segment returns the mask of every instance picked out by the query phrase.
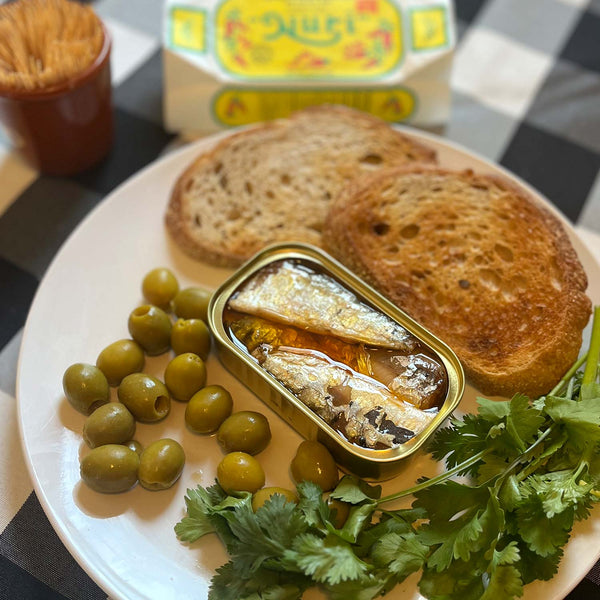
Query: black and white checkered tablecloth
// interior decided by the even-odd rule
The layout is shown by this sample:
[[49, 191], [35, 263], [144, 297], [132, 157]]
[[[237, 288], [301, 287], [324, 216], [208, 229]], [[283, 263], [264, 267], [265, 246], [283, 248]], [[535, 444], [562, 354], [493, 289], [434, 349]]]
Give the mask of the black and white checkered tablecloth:
[[[33, 491], [18, 438], [15, 386], [16, 365], [24, 323], [35, 291], [56, 251], [87, 213], [120, 183], [179, 142], [162, 128], [161, 0], [99, 0], [92, 4], [110, 29], [114, 40], [112, 60], [117, 140], [108, 158], [96, 167], [71, 179], [41, 176], [20, 161], [7, 145], [0, 145], [0, 445], [0, 599], [65, 598], [82, 599], [107, 598], [69, 555], [52, 529]], [[600, 0], [456, 0], [459, 37], [452, 76], [453, 106], [446, 136], [512, 170], [547, 196], [576, 226], [585, 239], [599, 241], [600, 226]], [[600, 598], [600, 562], [568, 597], [582, 599]], [[596, 256], [600, 259], [600, 244], [596, 244]]]

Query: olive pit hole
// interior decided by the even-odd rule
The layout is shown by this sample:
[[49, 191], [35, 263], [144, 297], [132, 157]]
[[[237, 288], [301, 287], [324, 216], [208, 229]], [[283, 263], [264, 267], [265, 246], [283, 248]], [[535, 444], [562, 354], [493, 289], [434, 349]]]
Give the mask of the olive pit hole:
[[161, 415], [166, 414], [169, 410], [169, 398], [163, 395], [161, 395], [156, 398], [154, 406], [157, 414]]

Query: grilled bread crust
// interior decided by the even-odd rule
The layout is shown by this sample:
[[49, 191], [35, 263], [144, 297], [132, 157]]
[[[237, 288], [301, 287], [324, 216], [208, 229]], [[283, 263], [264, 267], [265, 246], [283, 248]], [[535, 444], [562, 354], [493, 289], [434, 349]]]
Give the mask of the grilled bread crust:
[[330, 202], [346, 182], [360, 174], [375, 171], [394, 163], [435, 162], [435, 152], [399, 133], [382, 120], [346, 107], [330, 105], [324, 105], [299, 111], [289, 118], [265, 123], [226, 138], [211, 151], [198, 157], [179, 178], [172, 193], [166, 214], [166, 225], [175, 242], [190, 256], [217, 266], [233, 267], [240, 264], [266, 245], [284, 241], [298, 241], [322, 246], [321, 231]]
[[323, 231], [326, 249], [453, 348], [460, 359], [470, 382], [484, 394], [508, 397], [519, 391], [535, 398], [549, 391], [577, 358], [582, 339], [582, 331], [589, 319], [592, 304], [586, 295], [587, 277], [560, 221], [522, 189], [505, 178], [423, 166], [393, 168], [355, 180], [331, 203]]

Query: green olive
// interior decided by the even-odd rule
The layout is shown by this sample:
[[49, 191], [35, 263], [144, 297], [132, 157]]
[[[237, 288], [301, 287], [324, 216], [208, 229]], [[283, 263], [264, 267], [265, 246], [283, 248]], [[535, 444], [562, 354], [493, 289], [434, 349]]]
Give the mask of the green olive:
[[142, 445], [139, 441], [131, 439], [127, 443], [123, 444], [126, 446], [130, 449], [135, 452], [140, 456], [143, 450], [143, 446]]
[[217, 385], [212, 385], [203, 388], [193, 395], [186, 407], [185, 416], [185, 421], [188, 427], [195, 433], [207, 434], [215, 432], [220, 426], [226, 418], [230, 416], [233, 408], [233, 402], [230, 394], [224, 387]]
[[88, 445], [92, 448], [107, 444], [121, 444], [130, 440], [134, 435], [136, 426], [135, 419], [123, 403], [111, 402], [96, 409], [86, 420], [83, 430], [83, 438]]
[[199, 356], [193, 353], [185, 353], [177, 356], [170, 361], [167, 366], [164, 373], [165, 383], [170, 393], [174, 399], [183, 402], [188, 402], [195, 393], [205, 386], [207, 377], [205, 363]]
[[143, 305], [134, 309], [130, 314], [128, 322], [128, 328], [132, 337], [143, 349], [149, 355], [157, 355], [166, 352], [170, 347], [171, 332], [172, 326], [171, 321], [166, 312], [156, 306], [150, 305]]
[[111, 493], [124, 492], [134, 486], [138, 479], [138, 471], [140, 460], [137, 454], [126, 446], [111, 444], [107, 444], [91, 450], [89, 454], [83, 458], [80, 464], [80, 473], [83, 480], [89, 487], [98, 492]]
[[158, 421], [166, 417], [170, 410], [170, 399], [168, 390], [164, 383], [152, 376], [142, 373], [134, 373], [124, 378], [118, 388], [117, 393], [120, 402], [124, 404], [138, 421], [151, 423]]
[[266, 448], [271, 438], [271, 433], [268, 421], [262, 414], [252, 411], [240, 411], [233, 414], [226, 419], [219, 428], [217, 435], [217, 441], [225, 452], [239, 451], [254, 455], [257, 454]]
[[199, 319], [178, 319], [172, 327], [170, 344], [175, 354], [182, 354], [187, 352], [191, 352], [196, 354], [204, 360], [208, 358], [211, 346], [211, 339], [210, 332], [205, 322]]
[[141, 486], [150, 490], [161, 490], [169, 488], [177, 481], [181, 474], [185, 463], [185, 456], [184, 451], [180, 444], [172, 439], [166, 438], [154, 442], [145, 448], [140, 457], [140, 463], [138, 476]]
[[133, 340], [127, 339], [123, 339], [112, 343], [101, 351], [96, 362], [97, 367], [103, 372], [111, 386], [118, 386], [121, 382], [123, 378], [132, 373], [138, 372], [142, 371], [145, 361], [144, 352], [138, 343]]
[[204, 289], [196, 287], [188, 287], [178, 292], [173, 301], [173, 311], [177, 317], [185, 319], [201, 319], [207, 322], [208, 306], [212, 293]]
[[222, 488], [228, 493], [236, 491], [247, 491], [253, 493], [263, 487], [265, 482], [265, 475], [261, 465], [253, 456], [243, 452], [233, 452], [224, 456], [217, 468], [217, 479]]
[[328, 449], [322, 444], [318, 442], [305, 440], [299, 445], [297, 452], [291, 463], [291, 469], [292, 475], [296, 483], [304, 481], [310, 481], [319, 485], [323, 491], [328, 491], [333, 489], [337, 485], [339, 477], [336, 464]]
[[341, 529], [345, 523], [349, 515], [351, 505], [347, 503], [334, 498], [328, 497], [327, 504], [331, 511], [335, 511], [333, 523], [337, 529]]
[[142, 292], [144, 297], [149, 303], [165, 310], [170, 309], [170, 303], [179, 291], [179, 284], [174, 274], [168, 268], [160, 267], [152, 270], [146, 274], [142, 282]]
[[100, 406], [107, 403], [110, 398], [110, 391], [107, 379], [100, 369], [93, 365], [82, 363], [76, 363], [67, 368], [63, 376], [63, 389], [66, 397], [73, 407], [83, 414], [88, 415]]
[[269, 498], [275, 494], [279, 494], [284, 496], [287, 502], [299, 503], [296, 495], [293, 491], [279, 487], [265, 487], [255, 492], [252, 499], [252, 507], [255, 513]]

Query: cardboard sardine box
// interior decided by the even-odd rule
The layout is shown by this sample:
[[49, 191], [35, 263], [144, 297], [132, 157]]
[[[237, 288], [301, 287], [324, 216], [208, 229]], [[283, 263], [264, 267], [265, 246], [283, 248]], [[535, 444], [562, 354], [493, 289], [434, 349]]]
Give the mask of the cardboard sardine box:
[[[218, 356], [225, 367], [240, 380], [266, 404], [306, 439], [319, 441], [327, 447], [341, 468], [358, 476], [373, 481], [388, 479], [396, 475], [402, 469], [404, 460], [416, 452], [454, 410], [462, 398], [465, 382], [462, 366], [453, 351], [444, 343], [390, 302], [334, 259], [319, 249], [301, 244], [280, 244], [268, 248], [258, 253], [238, 270], [213, 294], [208, 312], [209, 325], [215, 339]], [[272, 264], [286, 259], [297, 261], [328, 275], [355, 294], [358, 299], [400, 324], [433, 353], [447, 372], [447, 393], [438, 413], [423, 431], [408, 441], [394, 448], [378, 450], [365, 448], [350, 442], [328, 424], [258, 363], [250, 353], [233, 339], [224, 321], [224, 317], [229, 300], [236, 291], [257, 272]]]
[[296, 110], [325, 103], [346, 105], [375, 115], [391, 123], [408, 123], [414, 126], [438, 129], [447, 123], [451, 104], [450, 73], [457, 38], [453, 3], [448, 0], [242, 0], [166, 0], [164, 4], [163, 36], [164, 92], [163, 122], [167, 130], [193, 136], [288, 116]]

